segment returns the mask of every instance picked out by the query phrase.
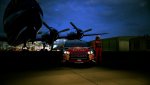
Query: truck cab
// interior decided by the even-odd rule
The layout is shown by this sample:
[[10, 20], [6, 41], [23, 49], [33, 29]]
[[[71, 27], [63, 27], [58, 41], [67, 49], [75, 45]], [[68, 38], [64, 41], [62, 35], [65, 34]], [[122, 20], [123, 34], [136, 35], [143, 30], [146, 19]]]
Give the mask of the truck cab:
[[92, 63], [90, 62], [95, 63], [95, 58], [93, 49], [88, 46], [87, 42], [80, 40], [69, 40], [65, 42], [63, 52], [63, 63]]

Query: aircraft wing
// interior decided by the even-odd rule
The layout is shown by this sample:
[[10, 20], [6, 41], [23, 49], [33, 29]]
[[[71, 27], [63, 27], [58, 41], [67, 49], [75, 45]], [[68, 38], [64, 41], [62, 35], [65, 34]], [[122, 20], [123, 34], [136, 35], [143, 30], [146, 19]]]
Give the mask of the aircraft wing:
[[94, 34], [85, 34], [82, 36], [91, 36], [100, 35], [109, 34], [107, 33], [96, 33]]
[[32, 41], [43, 41], [43, 39], [41, 38], [37, 38]]
[[67, 36], [59, 36], [58, 39], [67, 39]]

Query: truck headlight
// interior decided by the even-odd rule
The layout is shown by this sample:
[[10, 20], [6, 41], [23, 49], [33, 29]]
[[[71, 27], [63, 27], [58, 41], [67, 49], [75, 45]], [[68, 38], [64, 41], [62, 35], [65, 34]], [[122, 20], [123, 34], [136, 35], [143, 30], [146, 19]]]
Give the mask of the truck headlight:
[[89, 56], [91, 54], [93, 54], [93, 51], [88, 51]]
[[69, 56], [70, 52], [68, 51], [64, 51], [64, 54], [68, 54]]

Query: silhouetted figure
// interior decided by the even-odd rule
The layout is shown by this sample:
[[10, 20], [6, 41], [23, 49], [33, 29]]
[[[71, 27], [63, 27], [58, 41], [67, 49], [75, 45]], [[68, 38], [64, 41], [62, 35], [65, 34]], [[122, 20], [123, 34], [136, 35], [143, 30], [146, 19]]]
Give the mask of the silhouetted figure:
[[93, 47], [95, 51], [95, 56], [97, 65], [98, 64], [102, 64], [102, 42], [99, 36], [96, 36], [95, 41], [93, 43]]

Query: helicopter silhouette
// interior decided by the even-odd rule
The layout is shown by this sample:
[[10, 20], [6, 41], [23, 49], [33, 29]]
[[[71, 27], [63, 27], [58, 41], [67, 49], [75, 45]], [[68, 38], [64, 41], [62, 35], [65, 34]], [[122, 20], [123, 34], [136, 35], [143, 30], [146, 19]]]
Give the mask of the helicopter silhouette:
[[86, 34], [86, 32], [89, 32], [93, 30], [91, 28], [86, 30], [82, 30], [76, 26], [73, 22], [70, 22], [70, 23], [76, 31], [77, 32], [71, 32], [66, 35], [68, 36], [63, 36], [59, 38], [64, 38], [69, 40], [73, 40], [78, 39], [79, 40], [86, 36], [91, 36], [100, 35], [109, 34], [107, 33], [100, 33], [90, 34]]
[[65, 29], [61, 31], [57, 31], [57, 30], [53, 28], [48, 26], [46, 22], [44, 22], [42, 18], [43, 16], [43, 12], [40, 6], [37, 2], [36, 0], [10, 0], [10, 1], [5, 10], [5, 12], [3, 18], [4, 31], [6, 35], [6, 39], [2, 37], [1, 37], [2, 39], [7, 41], [8, 44], [12, 46], [16, 46], [22, 44], [24, 44], [23, 48], [24, 47], [26, 47], [26, 42], [31, 41], [33, 42], [37, 40], [36, 37], [37, 34], [42, 25], [46, 26], [48, 28], [49, 32], [49, 34], [43, 35], [42, 40], [46, 41], [49, 45], [53, 45], [54, 41], [58, 38], [59, 34], [59, 33], [64, 32], [69, 30], [70, 29]]

